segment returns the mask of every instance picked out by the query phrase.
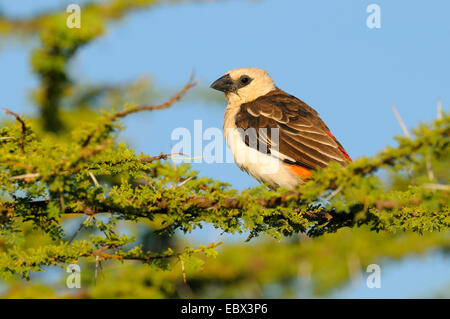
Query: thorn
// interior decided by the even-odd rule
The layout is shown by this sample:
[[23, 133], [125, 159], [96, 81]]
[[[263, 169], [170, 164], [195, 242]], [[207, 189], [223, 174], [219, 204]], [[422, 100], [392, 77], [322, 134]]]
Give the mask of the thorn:
[[187, 284], [186, 275], [184, 263], [183, 259], [180, 256], [179, 260], [180, 260], [183, 277], [183, 280], [184, 284]]
[[327, 202], [328, 201], [330, 200], [338, 194], [342, 189], [342, 187], [340, 186], [331, 193], [330, 194], [330, 195], [326, 197]]
[[450, 185], [436, 184], [423, 184], [422, 186], [429, 189], [435, 190], [450, 191]]
[[31, 173], [29, 174], [19, 175], [17, 176], [9, 177], [8, 180], [15, 180], [24, 179], [26, 180], [30, 179], [39, 178], [40, 176], [40, 174], [38, 173]]
[[432, 169], [431, 159], [430, 154], [427, 153], [425, 159], [427, 173], [428, 177], [430, 180], [434, 180], [434, 173]]
[[70, 245], [78, 234], [82, 229], [84, 227], [84, 223], [90, 220], [91, 218], [94, 219], [94, 217], [92, 216], [88, 216], [85, 221], [82, 222], [77, 230], [72, 236], [68, 243]]
[[94, 284], [96, 287], [98, 274], [98, 270], [100, 263], [99, 256], [96, 256], [95, 272], [94, 275]]
[[437, 105], [437, 119], [440, 120], [442, 119], [442, 100], [438, 100]]
[[410, 139], [411, 137], [409, 132], [407, 128], [395, 106], [396, 105], [391, 105], [393, 111], [406, 137]]
[[195, 175], [193, 176], [192, 176], [188, 178], [182, 182], [177, 185], [176, 187], [180, 187], [182, 186], [190, 180], [196, 177], [196, 175]]
[[100, 185], [97, 180], [93, 173], [89, 171], [89, 173], [88, 173], [92, 180], [93, 180], [94, 184], [96, 187], [100, 187]]

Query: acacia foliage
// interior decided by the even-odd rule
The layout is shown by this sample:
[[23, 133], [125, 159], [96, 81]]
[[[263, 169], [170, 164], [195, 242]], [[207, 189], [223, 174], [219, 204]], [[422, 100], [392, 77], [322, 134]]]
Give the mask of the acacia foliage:
[[[284, 239], [280, 242], [268, 239], [256, 240], [244, 245], [238, 242], [222, 245], [216, 258], [185, 258], [184, 268], [188, 284], [184, 282], [179, 259], [172, 259], [168, 271], [162, 271], [156, 267], [150, 267], [137, 261], [123, 263], [117, 260], [110, 260], [103, 263], [101, 274], [95, 285], [94, 278], [94, 263], [87, 260], [80, 260], [82, 289], [65, 289], [65, 278], [63, 270], [57, 272], [59, 280], [52, 282], [39, 280], [35, 275], [28, 283], [13, 277], [8, 282], [8, 288], [2, 294], [2, 298], [50, 298], [55, 297], [90, 298], [245, 298], [298, 298], [314, 296], [328, 296], [350, 281], [352, 285], [364, 285], [367, 276], [366, 269], [369, 264], [377, 263], [382, 265], [382, 274], [385, 270], [384, 264], [389, 264], [412, 254], [417, 255], [449, 249], [448, 233], [428, 233], [424, 235], [408, 232], [394, 234], [382, 231], [378, 233], [363, 228], [343, 228], [334, 233], [321, 236], [313, 239], [302, 236]], [[178, 242], [178, 246], [183, 247], [184, 243]], [[43, 236], [33, 237], [34, 241]]]
[[[388, 190], [374, 173], [381, 167], [396, 171], [420, 172], [430, 158], [434, 161], [448, 159], [450, 120], [448, 115], [428, 126], [422, 125], [414, 131], [415, 139], [398, 138], [399, 146], [387, 148], [372, 158], [359, 158], [345, 168], [335, 165], [314, 173], [313, 178], [293, 192], [280, 189], [273, 191], [264, 186], [238, 192], [224, 183], [205, 177], [200, 177], [186, 165], [176, 168], [153, 157], [137, 154], [124, 144], [115, 142], [115, 131], [120, 129], [117, 119], [139, 111], [167, 108], [194, 84], [190, 81], [183, 89], [166, 103], [155, 106], [131, 106], [119, 112], [105, 113], [94, 123], [86, 123], [73, 132], [72, 138], [65, 143], [37, 136], [24, 119], [15, 113], [17, 122], [0, 129], [0, 181], [2, 196], [0, 206], [1, 236], [5, 241], [0, 260], [1, 273], [28, 275], [29, 271], [41, 270], [42, 266], [73, 262], [83, 257], [93, 256], [105, 259], [137, 259], [149, 263], [157, 263], [162, 267], [167, 264], [158, 262], [174, 255], [172, 250], [159, 254], [143, 250], [138, 246], [131, 248], [134, 238], [119, 234], [115, 227], [118, 221], [138, 222], [143, 220], [158, 221], [160, 233], [172, 234], [177, 230], [188, 232], [206, 223], [230, 233], [250, 232], [249, 239], [262, 233], [278, 238], [298, 232], [305, 232], [312, 237], [335, 231], [340, 228], [367, 225], [374, 231], [385, 230], [390, 232], [411, 231], [420, 233], [447, 230], [449, 225], [448, 190], [446, 185], [431, 184], [427, 177], [418, 175], [406, 190]], [[64, 218], [71, 215], [86, 215], [85, 225], [97, 227], [102, 233], [85, 241], [67, 242], [61, 224]], [[17, 243], [26, 223], [50, 235], [51, 244], [23, 251]], [[118, 185], [99, 184], [95, 176], [120, 177]], [[197, 250], [187, 249], [186, 254], [202, 251], [213, 256], [215, 243]], [[112, 216], [105, 222], [95, 217], [105, 214]]]
[[[116, 141], [117, 134], [123, 127], [119, 120], [136, 112], [167, 108], [180, 99], [194, 84], [193, 80], [164, 104], [141, 106], [130, 103], [118, 111], [108, 107], [99, 115], [89, 112], [90, 120], [70, 113], [75, 129], [68, 125], [68, 117], [62, 116], [65, 104], [76, 107], [93, 104], [89, 97], [98, 93], [89, 91], [79, 99], [74, 94], [78, 88], [69, 74], [69, 62], [81, 47], [105, 33], [107, 22], [122, 18], [127, 12], [153, 5], [155, 1], [137, 0], [114, 1], [88, 5], [82, 9], [84, 29], [66, 29], [64, 12], [55, 12], [24, 20], [13, 20], [0, 17], [0, 33], [8, 34], [38, 35], [39, 44], [32, 54], [31, 64], [41, 83], [34, 93], [34, 100], [40, 111], [39, 121], [32, 120], [7, 110], [7, 114], [13, 121], [0, 129], [0, 275], [5, 278], [18, 275], [28, 278], [32, 272], [85, 260], [135, 261], [153, 265], [158, 269], [173, 269], [170, 276], [159, 273], [151, 278], [155, 289], [153, 296], [173, 296], [173, 286], [169, 283], [181, 270], [174, 264], [201, 265], [204, 261], [202, 256], [215, 257], [217, 243], [208, 243], [197, 248], [173, 242], [163, 249], [149, 249], [140, 244], [140, 238], [123, 234], [120, 225], [147, 225], [157, 229], [159, 237], [172, 235], [178, 230], [187, 232], [208, 223], [228, 233], [249, 233], [249, 240], [264, 233], [277, 239], [301, 232], [313, 237], [330, 236], [338, 230], [337, 240], [346, 240], [340, 234], [349, 227], [362, 226], [365, 232], [354, 240], [373, 240], [375, 232], [394, 235], [402, 232], [423, 234], [448, 231], [449, 223], [448, 193], [449, 131], [449, 116], [417, 128], [413, 139], [398, 138], [398, 147], [390, 147], [371, 158], [360, 158], [345, 168], [335, 165], [315, 173], [310, 181], [292, 193], [282, 189], [274, 191], [262, 186], [239, 192], [223, 182], [200, 176], [187, 165], [174, 167], [165, 161], [169, 156], [137, 154], [132, 148]], [[209, 263], [215, 271], [191, 272], [192, 279], [200, 282], [213, 278], [222, 278], [228, 285], [224, 291], [242, 279], [243, 274], [263, 283], [275, 278], [282, 279], [295, 273], [290, 267], [284, 272], [265, 272], [278, 268], [267, 261], [289, 258], [303, 251], [296, 246], [271, 245], [256, 248], [244, 247], [225, 249], [222, 259]], [[252, 252], [278, 249], [276, 255], [264, 255], [268, 268], [260, 272], [248, 267], [255, 256]], [[379, 169], [388, 169], [399, 180], [408, 181], [401, 187], [387, 187], [376, 174]], [[67, 231], [64, 226], [78, 216], [83, 229], [88, 229], [91, 235], [82, 238], [77, 231]], [[230, 264], [231, 255], [236, 262], [226, 279], [219, 268]], [[445, 236], [425, 241], [430, 248], [434, 244], [445, 247]], [[147, 281], [146, 268], [138, 268], [142, 279]], [[406, 246], [402, 253], [415, 250]], [[310, 252], [310, 260], [318, 257]], [[385, 250], [378, 255], [390, 254]], [[412, 246], [421, 241], [416, 238]], [[137, 269], [132, 267], [128, 275]], [[434, 170], [433, 178], [428, 172]]]

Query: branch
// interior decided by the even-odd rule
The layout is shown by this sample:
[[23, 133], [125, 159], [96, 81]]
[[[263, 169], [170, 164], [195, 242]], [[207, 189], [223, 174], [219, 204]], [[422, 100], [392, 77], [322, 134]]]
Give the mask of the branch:
[[[161, 104], [157, 105], [147, 105], [130, 108], [117, 112], [107, 117], [108, 122], [114, 122], [121, 118], [127, 117], [125, 116], [142, 111], [146, 111], [159, 110], [166, 109], [170, 107], [176, 102], [180, 100], [187, 92], [189, 90], [198, 84], [198, 80], [194, 81], [194, 74], [191, 74], [187, 84], [178, 92], [172, 96], [169, 100]], [[86, 147], [90, 142], [95, 133], [99, 130], [96, 128], [89, 133], [82, 144], [83, 147]]]
[[20, 147], [22, 151], [22, 153], [25, 153], [24, 148], [26, 132], [27, 128], [25, 123], [21, 116], [14, 112], [6, 108], [3, 108], [6, 114], [14, 116], [16, 119], [21, 125], [21, 138], [19, 144]]
[[155, 156], [150, 157], [148, 156], [141, 158], [141, 162], [150, 163], [159, 160], [166, 160], [170, 158], [174, 155], [180, 155], [187, 156], [186, 154], [182, 153], [172, 153], [168, 154], [162, 154]]
[[[168, 214], [171, 208], [169, 207], [170, 200], [162, 195], [152, 208], [158, 207], [158, 210], [141, 210], [137, 209], [132, 213], [123, 209], [123, 208], [111, 205], [105, 202], [101, 202], [92, 207], [83, 202], [78, 203], [83, 207], [83, 211], [75, 211], [69, 208], [65, 208], [64, 214], [85, 214], [89, 216], [106, 213], [113, 214], [130, 215], [136, 217], [148, 218], [153, 215]], [[222, 201], [217, 199], [212, 199], [205, 197], [192, 196], [182, 201], [179, 206], [186, 207], [187, 212], [193, 216], [197, 215], [194, 211], [194, 209], [205, 211], [216, 209], [235, 210], [240, 210], [233, 214], [232, 218], [241, 218], [248, 208], [249, 204], [237, 198], [227, 198]], [[346, 214], [336, 211], [324, 209], [318, 210], [304, 211], [299, 214], [312, 221], [320, 220], [327, 223], [331, 221], [339, 222], [350, 221], [354, 219], [354, 214], [348, 213]], [[265, 209], [274, 208], [287, 207], [290, 203], [301, 201], [301, 193], [297, 192], [288, 192], [278, 196], [274, 196], [269, 199], [261, 198], [256, 199], [258, 205]], [[374, 205], [377, 210], [399, 208], [410, 206], [416, 206], [420, 203], [420, 199], [405, 203], [391, 200], [377, 200]], [[24, 205], [31, 209], [46, 209], [50, 201], [47, 200], [29, 202]], [[2, 211], [10, 213], [15, 207], [15, 203], [0, 203], [0, 216]]]
[[194, 81], [194, 74], [191, 74], [188, 82], [179, 92], [172, 96], [169, 100], [162, 104], [158, 105], [149, 105], [139, 106], [120, 111], [110, 116], [108, 119], [113, 122], [120, 118], [122, 118], [130, 114], [131, 114], [146, 110], [150, 111], [155, 110], [160, 110], [168, 108], [181, 99], [186, 93], [190, 89], [197, 85], [198, 80]]

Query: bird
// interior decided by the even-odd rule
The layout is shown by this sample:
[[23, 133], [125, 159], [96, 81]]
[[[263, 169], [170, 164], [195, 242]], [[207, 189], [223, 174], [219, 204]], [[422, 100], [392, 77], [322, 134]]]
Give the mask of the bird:
[[249, 67], [230, 70], [211, 84], [210, 88], [223, 92], [228, 102], [225, 110], [223, 127], [226, 142], [232, 153], [237, 166], [251, 175], [257, 180], [275, 189], [281, 187], [293, 190], [311, 178], [314, 170], [325, 168], [333, 161], [345, 166], [352, 160], [342, 145], [332, 134], [327, 126], [319, 116], [318, 112], [301, 100], [294, 96], [287, 93], [276, 86], [273, 80], [264, 69]]

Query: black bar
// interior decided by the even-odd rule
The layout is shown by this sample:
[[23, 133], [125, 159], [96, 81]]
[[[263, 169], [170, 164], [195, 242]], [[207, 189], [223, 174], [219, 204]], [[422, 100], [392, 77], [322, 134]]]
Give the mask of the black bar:
[[358, 318], [363, 318], [369, 315], [377, 315], [384, 316], [396, 308], [403, 313], [431, 309], [438, 312], [438, 307], [442, 307], [445, 313], [450, 304], [449, 300], [440, 299], [192, 299], [188, 300], [178, 299], [166, 300], [168, 299], [136, 300], [125, 299], [117, 300], [76, 300], [72, 299], [62, 300], [58, 299], [52, 300], [46, 300], [0, 300], [0, 306], [3, 314], [9, 307], [15, 317], [23, 313], [28, 315], [30, 311], [34, 314], [41, 312], [46, 315], [54, 313], [63, 318], [67, 315], [74, 316], [102, 316], [100, 318], [116, 318], [123, 313], [123, 319], [148, 318], [231, 318], [305, 318], [315, 314], [322, 316], [342, 314], [346, 316], [359, 313]]

